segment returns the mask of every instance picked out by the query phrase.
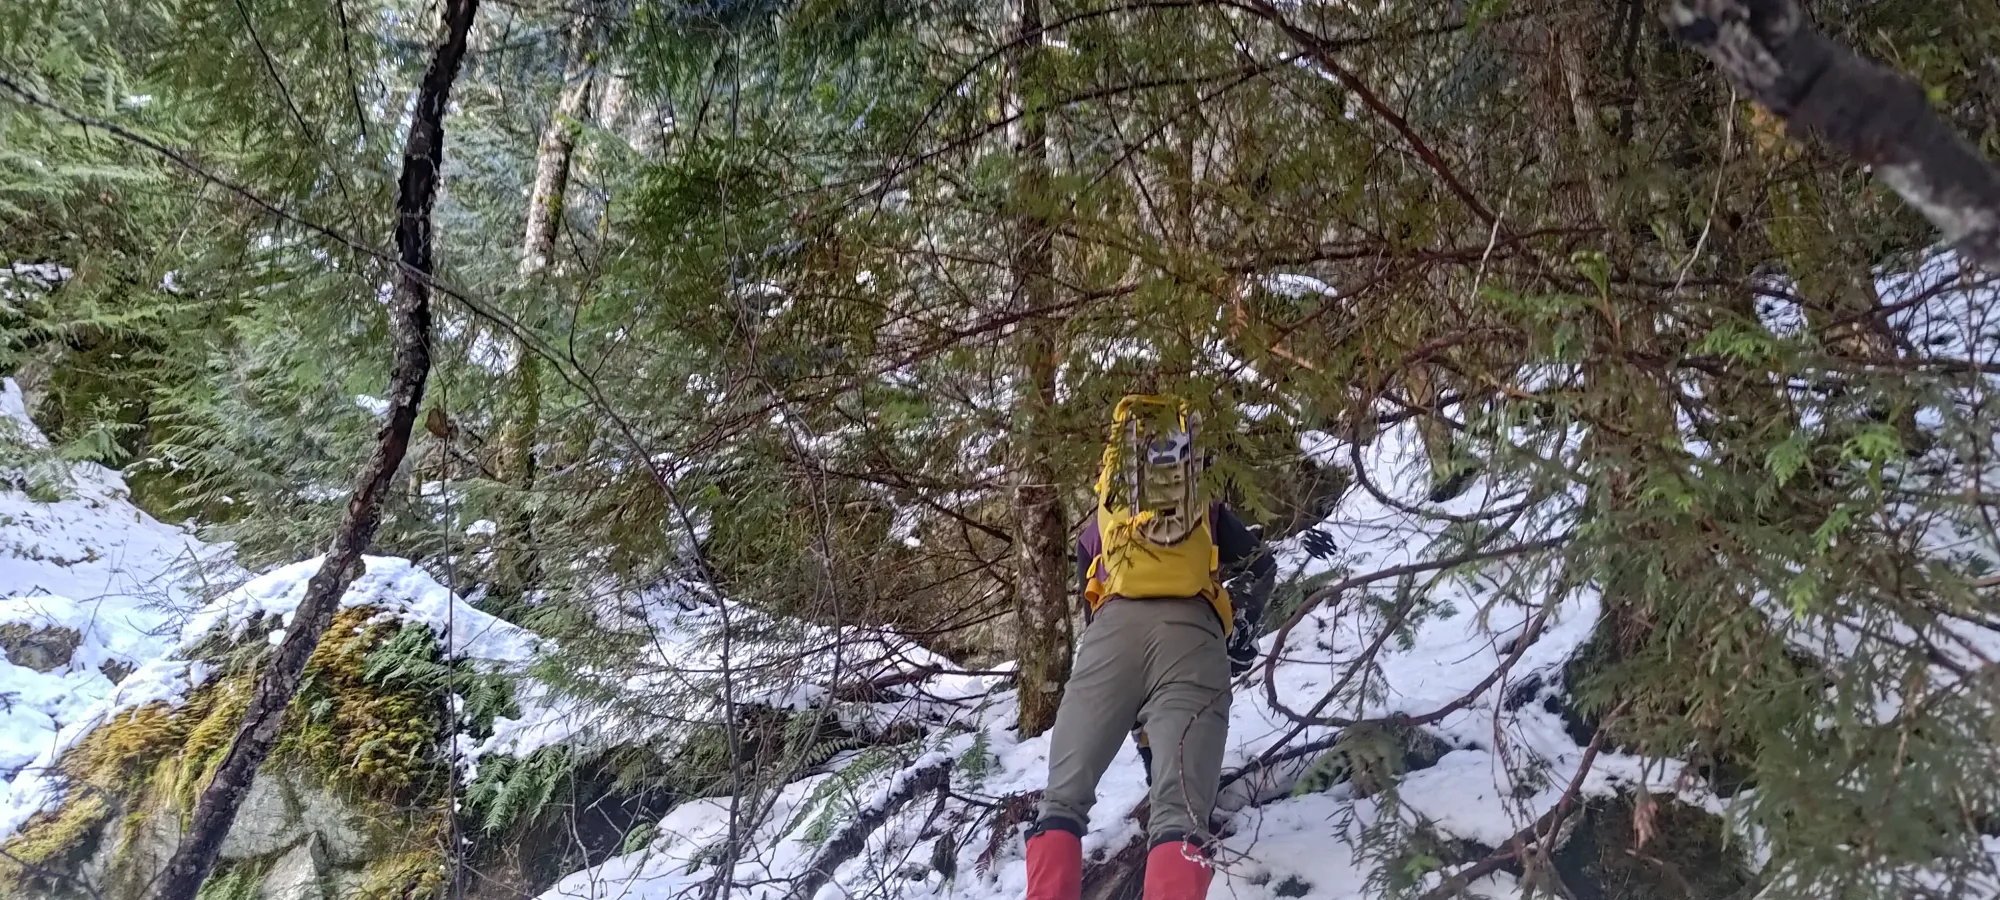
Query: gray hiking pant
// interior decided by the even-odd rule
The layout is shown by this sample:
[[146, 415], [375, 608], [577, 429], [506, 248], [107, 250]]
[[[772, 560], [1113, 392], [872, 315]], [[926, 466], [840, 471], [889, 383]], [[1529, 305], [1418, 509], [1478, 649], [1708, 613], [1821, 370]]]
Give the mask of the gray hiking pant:
[[1182, 600], [1112, 600], [1099, 609], [1085, 632], [1051, 733], [1048, 783], [1039, 813], [1043, 827], [1071, 826], [1085, 831], [1099, 781], [1137, 721], [1145, 730], [1153, 757], [1149, 843], [1204, 839], [1219, 780], [1231, 699], [1228, 664], [1222, 625], [1206, 599]]

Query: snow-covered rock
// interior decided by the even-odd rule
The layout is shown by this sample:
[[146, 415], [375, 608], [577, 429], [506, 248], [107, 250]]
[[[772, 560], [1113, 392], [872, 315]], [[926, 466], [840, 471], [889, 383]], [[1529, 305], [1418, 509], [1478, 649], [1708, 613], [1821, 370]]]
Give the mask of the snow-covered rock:
[[[185, 614], [245, 576], [230, 560], [229, 547], [204, 543], [182, 528], [161, 523], [132, 504], [121, 475], [97, 464], [46, 461], [47, 441], [28, 418], [20, 389], [11, 379], [0, 380], [0, 638], [13, 648], [0, 659], [0, 835], [12, 828], [9, 779], [36, 758], [54, 749], [60, 733], [79, 722], [114, 690], [121, 677], [171, 650]], [[35, 460], [32, 473], [8, 459]]]

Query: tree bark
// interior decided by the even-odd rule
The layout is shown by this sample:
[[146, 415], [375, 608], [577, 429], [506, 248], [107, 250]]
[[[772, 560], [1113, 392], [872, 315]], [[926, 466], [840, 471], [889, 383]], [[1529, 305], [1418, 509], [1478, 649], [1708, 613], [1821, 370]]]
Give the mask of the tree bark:
[[540, 139], [519, 270], [524, 279], [533, 278], [545, 269], [559, 228], [579, 119], [591, 96], [592, 78], [589, 72], [587, 24], [577, 24], [565, 66], [564, 83]]
[[1990, 272], [2000, 272], [2000, 173], [1932, 109], [1921, 86], [1812, 30], [1797, 0], [1671, 0], [1664, 16], [1677, 37], [1710, 59], [1737, 88], [1781, 118], [1795, 134], [1814, 133], [1857, 162], [1873, 167], [1873, 173], [1941, 230], [1969, 260]]
[[362, 557], [380, 523], [381, 507], [405, 456], [430, 368], [430, 274], [432, 270], [432, 211], [441, 172], [444, 116], [450, 88], [460, 68], [478, 0], [446, 0], [443, 14], [444, 34], [435, 47], [418, 93], [398, 185], [396, 237], [399, 264], [389, 314], [394, 346], [388, 394], [389, 408], [373, 452], [360, 471], [343, 520], [318, 571], [311, 578], [291, 626], [259, 681], [236, 735], [189, 820], [187, 831], [162, 875], [154, 900], [192, 900], [211, 870], [255, 774], [277, 740], [287, 707], [299, 685], [305, 665], [331, 620], [343, 593], [359, 572]]
[[[521, 279], [533, 285], [546, 270], [561, 224], [579, 118], [590, 101], [592, 82], [588, 64], [589, 22], [579, 22], [572, 33], [562, 87], [539, 142], [519, 266]], [[495, 470], [500, 482], [522, 495], [534, 488], [537, 471], [534, 446], [541, 410], [541, 363], [517, 337], [507, 344], [507, 367], [510, 379], [507, 418], [500, 437]], [[526, 593], [540, 578], [539, 558], [535, 552], [533, 523], [525, 499], [510, 494], [501, 511], [496, 579], [504, 594], [518, 597]]]
[[[1019, 325], [1015, 335], [1020, 392], [1014, 425], [1015, 472], [1012, 511], [1017, 579], [1016, 589], [1019, 731], [1023, 739], [1051, 728], [1071, 666], [1071, 627], [1068, 598], [1068, 538], [1050, 444], [1055, 434], [1048, 421], [1056, 404], [1057, 320], [1031, 315]], [[1032, 96], [1043, 42], [1040, 0], [1015, 0], [1016, 47], [1011, 55], [1009, 103], [1020, 115], [1009, 133], [1020, 179], [1013, 197], [1011, 270], [1014, 299], [1021, 310], [1046, 310], [1054, 305], [1052, 226], [1048, 213], [1049, 170], [1046, 127], [1039, 101]]]

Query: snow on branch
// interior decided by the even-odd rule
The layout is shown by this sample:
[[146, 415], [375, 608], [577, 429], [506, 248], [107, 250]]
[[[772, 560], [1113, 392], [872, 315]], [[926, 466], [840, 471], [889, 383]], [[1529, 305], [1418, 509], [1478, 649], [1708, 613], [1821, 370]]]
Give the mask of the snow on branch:
[[899, 810], [917, 798], [946, 787], [955, 763], [954, 757], [943, 753], [931, 753], [897, 774], [886, 787], [859, 810], [849, 821], [830, 837], [799, 878], [789, 895], [790, 900], [809, 900], [831, 879], [838, 868], [864, 850], [869, 836], [879, 829]]
[[1663, 16], [1677, 37], [1711, 60], [1737, 88], [1786, 121], [1793, 134], [1816, 134], [1858, 162], [1872, 167], [1876, 175], [1931, 221], [1967, 256], [1989, 272], [2000, 272], [2000, 173], [1929, 106], [1927, 95], [1920, 85], [1820, 34], [1809, 25], [1797, 0], [1670, 0]]

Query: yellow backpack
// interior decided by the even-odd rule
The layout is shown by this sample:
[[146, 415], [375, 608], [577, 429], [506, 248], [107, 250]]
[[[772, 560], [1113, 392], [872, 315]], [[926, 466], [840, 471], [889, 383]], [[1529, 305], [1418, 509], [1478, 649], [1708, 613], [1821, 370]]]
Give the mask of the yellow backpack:
[[1117, 404], [1096, 487], [1096, 550], [1088, 571], [1086, 599], [1093, 611], [1113, 597], [1137, 600], [1203, 597], [1215, 607], [1226, 635], [1233, 625], [1230, 599], [1219, 578], [1219, 549], [1214, 538], [1209, 501], [1200, 483], [1202, 463], [1195, 444], [1199, 420], [1176, 398], [1153, 395], [1128, 395]]

